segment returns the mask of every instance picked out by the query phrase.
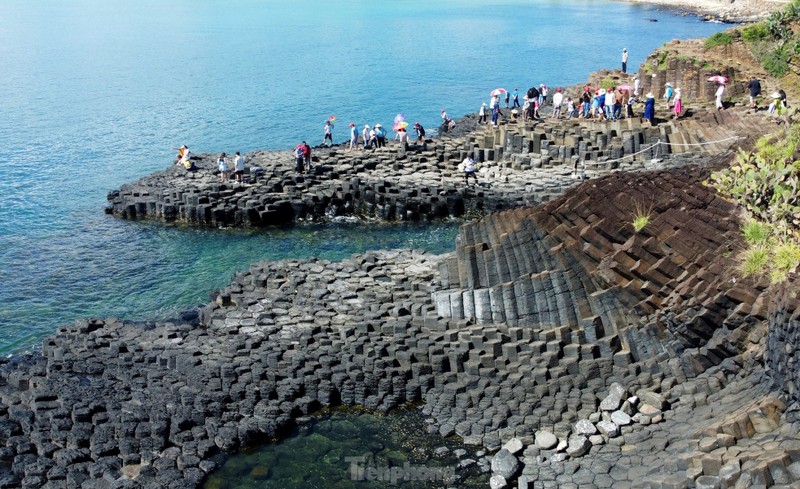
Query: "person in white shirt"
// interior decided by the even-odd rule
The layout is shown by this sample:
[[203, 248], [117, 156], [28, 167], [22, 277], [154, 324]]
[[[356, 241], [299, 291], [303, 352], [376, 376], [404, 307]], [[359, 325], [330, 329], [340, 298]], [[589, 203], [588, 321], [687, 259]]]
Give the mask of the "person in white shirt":
[[553, 111], [552, 118], [560, 118], [562, 110], [562, 106], [563, 98], [562, 89], [559, 87], [553, 97]]
[[469, 186], [469, 177], [474, 178], [476, 186], [478, 184], [478, 180], [475, 171], [475, 165], [474, 160], [471, 155], [467, 155], [462, 162], [463, 168], [464, 173], [465, 185]]
[[725, 90], [725, 84], [720, 83], [715, 93], [715, 98], [716, 106], [717, 110], [724, 110], [723, 99], [724, 94]]
[[330, 146], [332, 146], [333, 145], [332, 134], [333, 125], [330, 120], [328, 120], [323, 128], [324, 134], [322, 145], [325, 145], [326, 141], [330, 141]]
[[243, 180], [243, 176], [245, 168], [245, 162], [244, 157], [240, 155], [240, 152], [236, 152], [234, 162], [234, 176], [235, 180], [241, 183]]
[[627, 49], [623, 47], [622, 54], [622, 70], [621, 68], [622, 73], [626, 73], [627, 68], [628, 54]]

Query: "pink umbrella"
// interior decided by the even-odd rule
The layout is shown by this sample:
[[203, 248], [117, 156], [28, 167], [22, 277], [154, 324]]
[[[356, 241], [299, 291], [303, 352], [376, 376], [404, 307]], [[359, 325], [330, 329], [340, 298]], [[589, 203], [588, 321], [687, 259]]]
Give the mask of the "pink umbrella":
[[709, 83], [710, 82], [714, 82], [718, 83], [723, 84], [727, 83], [728, 79], [728, 78], [721, 75], [715, 75], [708, 78]]
[[627, 91], [635, 90], [633, 89], [635, 88], [629, 85], [622, 85], [617, 87], [618, 90]]
[[506, 89], [502, 88], [498, 88], [494, 90], [493, 90], [490, 95], [493, 97], [495, 96], [499, 96], [501, 94], [506, 92]]

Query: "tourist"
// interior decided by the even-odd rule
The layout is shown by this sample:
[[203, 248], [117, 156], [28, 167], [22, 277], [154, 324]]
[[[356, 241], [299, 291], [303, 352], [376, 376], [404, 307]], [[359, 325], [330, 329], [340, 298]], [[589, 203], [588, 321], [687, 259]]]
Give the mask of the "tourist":
[[572, 119], [573, 117], [577, 117], [577, 110], [574, 103], [573, 99], [569, 96], [566, 103], [567, 107], [567, 119]]
[[610, 87], [606, 92], [604, 97], [602, 98], [603, 112], [606, 120], [612, 120], [613, 118], [614, 92], [615, 91], [613, 87]]
[[408, 143], [408, 135], [406, 129], [403, 127], [398, 128], [396, 139], [401, 143], [399, 144], [404, 145]]
[[548, 92], [547, 87], [545, 84], [540, 84], [538, 101], [540, 107], [543, 106], [546, 101], [547, 93]]
[[513, 97], [513, 107], [516, 108], [521, 108], [519, 101], [518, 92], [518, 88], [514, 88]]
[[441, 117], [443, 125], [447, 125], [446, 124], [449, 119], [445, 109], [442, 109], [441, 112]]
[[788, 109], [788, 105], [787, 96], [786, 92], [782, 89], [779, 89], [780, 100], [782, 109]]
[[584, 90], [583, 94], [582, 94], [583, 118], [588, 118], [591, 108], [592, 101], [591, 88], [587, 86]]
[[302, 143], [296, 147], [295, 152], [296, 161], [295, 168], [296, 173], [302, 173], [304, 170], [304, 148]]
[[563, 98], [562, 89], [559, 87], [553, 97], [553, 110], [552, 117], [558, 119], [559, 119], [561, 115]]
[[365, 149], [369, 148], [371, 140], [370, 135], [370, 127], [369, 125], [365, 125], [363, 129], [362, 134], [364, 149]]
[[486, 122], [486, 104], [487, 103], [483, 102], [479, 110], [479, 117], [478, 121], [481, 125], [482, 124]]
[[509, 122], [514, 123], [518, 123], [518, 119], [519, 111], [515, 108], [510, 110], [510, 118]]
[[532, 112], [530, 100], [526, 94], [523, 98], [523, 108], [522, 106], [523, 114], [523, 121], [526, 122], [530, 119], [532, 118]]
[[654, 95], [650, 92], [646, 94], [645, 107], [643, 117], [651, 126], [653, 123], [655, 107], [655, 102]]
[[627, 69], [628, 53], [626, 48], [623, 48], [622, 53], [622, 68], [621, 70], [623, 74], [627, 73]]
[[332, 136], [333, 124], [332, 124], [330, 119], [325, 123], [324, 130], [324, 135], [322, 145], [325, 145], [326, 141], [330, 141], [330, 146], [334, 145], [333, 144]]
[[636, 102], [636, 95], [634, 94], [630, 95], [627, 101], [627, 118], [632, 118], [635, 116], [634, 112], [633, 107]]
[[187, 159], [189, 153], [187, 145], [183, 145], [178, 148], [172, 148], [178, 151], [178, 153], [176, 156], [177, 159], [176, 164], [181, 164], [186, 157]]
[[500, 103], [498, 95], [493, 95], [490, 102], [490, 107], [493, 111], [494, 110], [496, 106], [499, 112], [500, 107]]
[[715, 103], [717, 111], [724, 110], [723, 98], [725, 91], [725, 83], [718, 83], [718, 87], [715, 93]]
[[234, 174], [235, 180], [242, 184], [243, 181], [243, 176], [245, 168], [245, 162], [244, 157], [239, 154], [241, 153], [237, 151], [235, 154], [234, 165]]
[[624, 96], [623, 91], [618, 89], [614, 92], [613, 101], [613, 106], [612, 115], [614, 120], [620, 120], [622, 117], [622, 112], [623, 102]]
[[498, 119], [500, 112], [499, 104], [497, 104], [492, 106], [492, 121], [494, 126], [498, 126]]
[[414, 127], [414, 129], [417, 135], [417, 143], [421, 143], [424, 142], [425, 136], [425, 132], [424, 128], [419, 122], [415, 122]]
[[375, 134], [377, 143], [377, 147], [385, 147], [386, 143], [386, 133], [379, 122], [374, 125], [375, 129]]
[[375, 150], [378, 146], [378, 142], [377, 135], [375, 128], [372, 128], [369, 132], [369, 147]]
[[358, 143], [358, 132], [356, 128], [354, 123], [351, 122], [349, 125], [350, 129], [350, 145], [348, 151], [352, 151], [353, 150], [357, 147]]
[[510, 96], [510, 94], [507, 90], [505, 93], [505, 107], [508, 108], [509, 108]]
[[637, 74], [635, 77], [634, 75], [634, 89], [633, 96], [638, 97], [640, 93], [641, 86], [641, 82]]
[[539, 98], [538, 98], [533, 101], [533, 112], [534, 118], [539, 119], [541, 119], [540, 112], [539, 114], [540, 106]]
[[671, 108], [671, 102], [674, 95], [674, 90], [671, 84], [669, 82], [665, 84], [665, 89], [663, 97], [665, 100], [667, 109]]
[[747, 87], [749, 90], [749, 95], [750, 107], [756, 109], [756, 99], [760, 94], [761, 90], [761, 86], [759, 80], [752, 76], [750, 81], [748, 83]]
[[222, 153], [218, 159], [218, 168], [220, 175], [220, 181], [223, 182], [227, 181], [228, 173], [228, 169], [226, 157], [226, 153]]
[[682, 108], [682, 101], [681, 88], [679, 87], [675, 89], [675, 92], [673, 110], [673, 118], [677, 119], [681, 116]]
[[468, 154], [462, 162], [463, 166], [465, 185], [469, 187], [469, 178], [472, 177], [475, 181], [475, 186], [479, 183], [475, 171], [475, 165], [474, 160], [471, 154]]
[[312, 168], [312, 161], [311, 148], [306, 141], [302, 141], [303, 152], [304, 162], [305, 168], [310, 172]]

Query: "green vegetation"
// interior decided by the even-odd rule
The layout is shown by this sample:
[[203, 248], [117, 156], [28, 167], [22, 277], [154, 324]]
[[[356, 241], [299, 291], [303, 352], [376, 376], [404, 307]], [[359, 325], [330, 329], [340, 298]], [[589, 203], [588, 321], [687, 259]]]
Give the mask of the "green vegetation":
[[708, 49], [723, 45], [728, 45], [732, 43], [733, 37], [730, 32], [726, 31], [722, 31], [714, 34], [706, 39], [704, 43], [704, 47]]
[[[756, 58], [761, 59], [764, 69], [771, 75], [775, 77], [781, 77], [788, 73], [794, 58], [800, 55], [800, 41], [796, 37], [792, 29], [792, 25], [800, 21], [800, 0], [793, 0], [784, 10], [774, 12], [765, 20], [743, 28], [741, 32], [742, 37]], [[706, 42], [706, 48], [711, 40], [710, 37]]]
[[614, 80], [610, 77], [607, 77], [600, 82], [600, 84], [599, 88], [602, 88], [607, 90], [613, 88], [614, 88], [615, 84]]
[[742, 226], [742, 233], [749, 248], [741, 255], [741, 270], [744, 275], [769, 275], [771, 282], [781, 282], [800, 262], [800, 151], [800, 125], [794, 125], [780, 135], [766, 136], [759, 140], [753, 153], [740, 152], [736, 164], [726, 169], [712, 173], [710, 181], [706, 183], [745, 208], [750, 217]]
[[652, 209], [645, 210], [642, 204], [636, 203], [635, 210], [633, 217], [632, 224], [635, 232], [639, 232], [646, 226], [650, 223], [651, 217]]

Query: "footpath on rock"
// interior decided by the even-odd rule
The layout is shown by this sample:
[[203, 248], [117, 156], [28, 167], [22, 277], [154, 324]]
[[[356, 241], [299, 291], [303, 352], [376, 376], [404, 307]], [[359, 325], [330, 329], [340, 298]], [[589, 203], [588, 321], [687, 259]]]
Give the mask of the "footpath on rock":
[[[239, 274], [191, 321], [144, 325], [111, 319], [79, 320], [46, 339], [41, 353], [0, 365], [0, 487], [197, 487], [216, 466], [211, 457], [280, 437], [297, 419], [328, 405], [357, 405], [381, 411], [420, 402], [431, 432], [459, 436], [476, 450], [497, 451], [478, 460], [492, 471], [492, 487], [789, 487], [800, 482], [800, 373], [796, 355], [799, 339], [796, 275], [780, 287], [737, 276], [735, 255], [742, 247], [739, 209], [702, 184], [711, 170], [732, 163], [737, 148], [748, 149], [756, 137], [778, 127], [764, 115], [735, 106], [723, 112], [708, 112], [708, 94], [700, 91], [686, 102], [692, 115], [645, 128], [638, 118], [609, 122], [547, 120], [483, 128], [466, 135], [367, 152], [318, 151], [313, 175], [294, 174], [288, 152], [257, 152], [247, 158], [266, 171], [246, 185], [219, 184], [208, 156], [197, 159], [197, 173], [173, 167], [110, 193], [111, 212], [123, 218], [152, 219], [202, 226], [264, 226], [347, 214], [391, 220], [416, 220], [477, 215], [462, 226], [453, 252], [442, 256], [408, 250], [369, 252], [338, 263], [315, 259], [257, 263]], [[466, 188], [456, 165], [471, 152], [482, 166], [481, 187]], [[691, 78], [694, 63], [678, 64], [655, 76]], [[636, 231], [631, 219], [644, 211], [650, 222]]]

